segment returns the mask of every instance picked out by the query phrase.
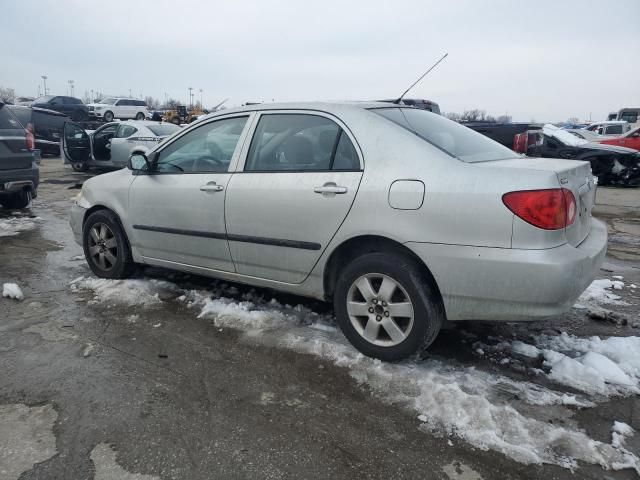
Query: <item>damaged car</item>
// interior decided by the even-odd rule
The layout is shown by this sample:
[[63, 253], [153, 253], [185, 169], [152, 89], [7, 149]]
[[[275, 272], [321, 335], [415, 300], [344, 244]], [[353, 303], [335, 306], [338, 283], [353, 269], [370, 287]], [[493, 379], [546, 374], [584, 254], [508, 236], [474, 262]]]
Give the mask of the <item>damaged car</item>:
[[516, 152], [525, 154], [530, 157], [537, 157], [582, 160], [590, 162], [593, 175], [597, 177], [599, 185], [636, 186], [640, 185], [640, 152], [631, 148], [601, 143], [592, 142], [578, 137], [567, 131], [547, 123], [542, 130], [531, 130], [515, 136], [513, 144]]
[[93, 131], [87, 131], [81, 125], [69, 122], [64, 124], [62, 151], [65, 164], [70, 164], [75, 171], [83, 172], [92, 167], [105, 168], [121, 168], [126, 166], [129, 156], [134, 153], [146, 153], [167, 137], [180, 130], [179, 126], [167, 123], [140, 121], [110, 122]]

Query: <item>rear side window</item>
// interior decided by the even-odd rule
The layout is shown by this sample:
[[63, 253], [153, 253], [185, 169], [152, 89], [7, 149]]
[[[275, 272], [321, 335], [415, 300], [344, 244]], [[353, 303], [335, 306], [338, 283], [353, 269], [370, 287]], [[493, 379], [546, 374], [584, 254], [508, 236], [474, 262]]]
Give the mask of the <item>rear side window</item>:
[[614, 125], [610, 125], [606, 127], [606, 134], [613, 135], [611, 134], [619, 135], [623, 133], [622, 125], [621, 124], [618, 124]]
[[32, 122], [31, 115], [31, 109], [24, 107], [9, 107], [8, 110], [10, 110], [20, 122], [23, 126], [27, 126], [27, 124]]
[[138, 100], [133, 100], [132, 103], [133, 105], [138, 106], [146, 106], [146, 103], [144, 101]]
[[155, 135], [160, 136], [170, 135], [178, 131], [182, 128], [172, 123], [164, 123], [166, 124], [150, 125], [146, 127]]
[[274, 172], [279, 171], [325, 171], [333, 169], [346, 170], [359, 170], [359, 158], [349, 138], [336, 123], [325, 117], [307, 114], [262, 114], [252, 140], [244, 171]]
[[621, 115], [619, 120], [626, 121], [629, 123], [636, 123], [638, 120], [638, 112], [625, 112]]
[[371, 111], [408, 130], [451, 156], [468, 163], [500, 160], [514, 158], [514, 152], [506, 147], [471, 129], [433, 113], [424, 110], [412, 108], [378, 108]]
[[23, 129], [23, 127], [13, 114], [6, 108], [0, 108], [0, 129], [8, 130], [9, 129]]

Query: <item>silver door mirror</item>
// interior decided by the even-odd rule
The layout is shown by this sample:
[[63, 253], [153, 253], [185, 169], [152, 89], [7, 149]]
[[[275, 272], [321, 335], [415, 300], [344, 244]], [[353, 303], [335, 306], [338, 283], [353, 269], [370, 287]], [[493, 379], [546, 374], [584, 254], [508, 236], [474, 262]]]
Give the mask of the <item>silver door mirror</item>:
[[135, 172], [145, 171], [149, 171], [149, 162], [147, 158], [144, 154], [137, 153], [131, 155], [128, 161], [127, 165], [129, 169]]

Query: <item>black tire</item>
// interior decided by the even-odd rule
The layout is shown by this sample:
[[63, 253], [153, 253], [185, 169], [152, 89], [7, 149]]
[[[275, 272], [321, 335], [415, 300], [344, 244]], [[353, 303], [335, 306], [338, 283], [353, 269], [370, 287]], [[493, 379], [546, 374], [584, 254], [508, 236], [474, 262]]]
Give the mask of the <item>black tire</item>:
[[[387, 361], [398, 361], [423, 351], [434, 341], [445, 320], [444, 308], [437, 289], [412, 258], [404, 254], [376, 252], [363, 255], [352, 261], [340, 273], [334, 289], [334, 309], [338, 324], [346, 337], [356, 349], [365, 355]], [[400, 286], [393, 293], [408, 297], [408, 301], [412, 304], [413, 319], [404, 332], [406, 336], [401, 342], [393, 345], [379, 345], [368, 340], [356, 329], [347, 309], [347, 303], [353, 291], [354, 283], [367, 275], [384, 277], [388, 277]], [[362, 321], [361, 328], [374, 321], [371, 316], [365, 321], [366, 316], [355, 316], [355, 321]], [[371, 315], [381, 322], [389, 320], [384, 318], [389, 312], [385, 311], [379, 316], [370, 309]], [[378, 328], [381, 336], [387, 335], [379, 322]], [[397, 328], [398, 324], [391, 314], [391, 319]], [[374, 298], [383, 290], [378, 286], [378, 291]], [[392, 343], [393, 339], [389, 337], [388, 343]], [[375, 340], [383, 343], [388, 340]], [[369, 306], [379, 308], [378, 304]]]
[[86, 162], [72, 162], [71, 165], [72, 169], [77, 172], [84, 172], [88, 171], [90, 167], [89, 166]]
[[29, 206], [32, 200], [32, 192], [28, 189], [8, 195], [0, 200], [4, 208], [9, 209], [21, 209], [25, 208]]
[[144, 120], [145, 118], [145, 116], [143, 112], [138, 112], [136, 115], [135, 119], [138, 120]]
[[[134, 269], [134, 264], [129, 243], [117, 217], [114, 213], [108, 210], [99, 210], [89, 215], [83, 226], [83, 246], [85, 257], [91, 269], [96, 276], [103, 278], [120, 279], [129, 277]], [[104, 225], [109, 231], [100, 238], [104, 243], [100, 243], [92, 234], [93, 229], [101, 230]], [[106, 255], [107, 249], [115, 261], [109, 260]], [[95, 253], [102, 249], [102, 264], [100, 260], [100, 253]]]
[[114, 116], [113, 112], [109, 111], [106, 111], [103, 116], [104, 121], [108, 123], [113, 121], [114, 117]]
[[85, 118], [85, 114], [86, 113], [81, 110], [75, 110], [74, 112], [73, 110], [71, 117], [72, 121], [77, 122], [83, 121], [87, 119]]
[[176, 125], [180, 125], [180, 118], [176, 116], [175, 116], [171, 118], [171, 123], [175, 124]]

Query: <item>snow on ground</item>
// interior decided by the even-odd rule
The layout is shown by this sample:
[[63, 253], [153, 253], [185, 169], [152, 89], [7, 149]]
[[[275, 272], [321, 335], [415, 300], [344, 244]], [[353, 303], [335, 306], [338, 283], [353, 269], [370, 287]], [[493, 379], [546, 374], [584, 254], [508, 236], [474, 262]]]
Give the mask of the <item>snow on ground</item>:
[[0, 237], [13, 236], [20, 234], [22, 232], [33, 230], [37, 227], [40, 218], [36, 217], [16, 216], [11, 216], [13, 217], [0, 218]]
[[3, 289], [2, 296], [6, 298], [16, 299], [20, 301], [24, 299], [24, 295], [20, 287], [15, 283], [3, 283]]
[[[358, 383], [365, 385], [382, 401], [402, 406], [415, 413], [421, 423], [420, 428], [438, 435], [456, 436], [478, 448], [495, 450], [523, 463], [549, 463], [572, 469], [581, 461], [600, 465], [606, 469], [635, 468], [640, 474], [640, 459], [624, 448], [623, 434], [615, 432], [611, 445], [595, 440], [570, 424], [553, 423], [535, 417], [536, 408], [552, 406], [560, 410], [562, 418], [570, 418], [576, 409], [593, 407], [602, 393], [625, 394], [633, 392], [640, 376], [640, 345], [636, 345], [637, 338], [581, 339], [565, 335], [557, 337], [539, 337], [535, 345], [519, 342], [501, 342], [521, 356], [544, 358], [549, 377], [563, 379], [571, 374], [571, 369], [588, 372], [592, 378], [602, 378], [602, 389], [595, 392], [583, 387], [583, 395], [568, 394], [527, 381], [518, 381], [501, 374], [488, 372], [465, 366], [451, 360], [434, 359], [386, 363], [363, 356], [348, 344], [336, 327], [332, 316], [319, 314], [303, 306], [283, 305], [274, 299], [266, 300], [254, 292], [238, 295], [237, 289], [216, 282], [211, 290], [182, 290], [169, 282], [154, 280], [101, 280], [82, 277], [73, 281], [71, 288], [77, 292], [92, 291], [95, 301], [142, 306], [153, 305], [160, 301], [161, 290], [171, 290], [173, 300], [183, 305], [199, 318], [211, 320], [218, 327], [231, 327], [244, 332], [243, 340], [315, 355], [346, 369]], [[563, 387], [569, 381], [558, 381]]]
[[621, 300], [621, 296], [616, 294], [612, 293], [611, 289], [621, 291], [625, 285], [621, 280], [614, 277], [614, 280], [604, 279], [600, 279], [594, 280], [578, 299], [574, 307], [582, 309], [602, 304], [627, 305], [627, 303]]

